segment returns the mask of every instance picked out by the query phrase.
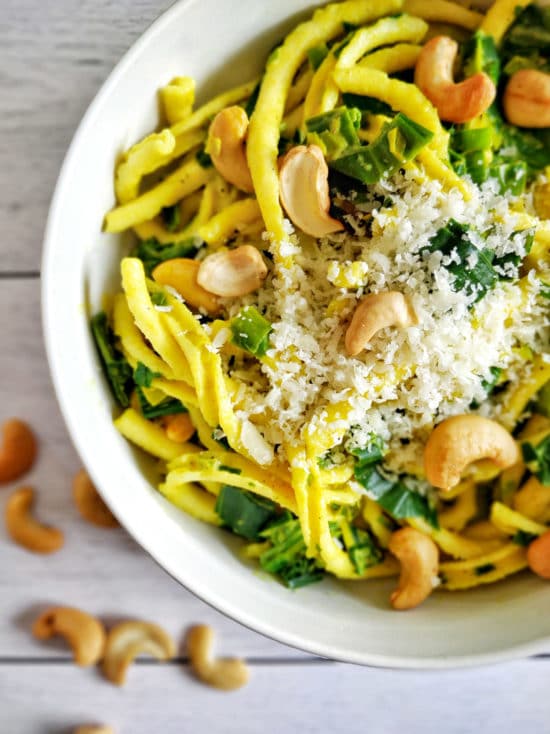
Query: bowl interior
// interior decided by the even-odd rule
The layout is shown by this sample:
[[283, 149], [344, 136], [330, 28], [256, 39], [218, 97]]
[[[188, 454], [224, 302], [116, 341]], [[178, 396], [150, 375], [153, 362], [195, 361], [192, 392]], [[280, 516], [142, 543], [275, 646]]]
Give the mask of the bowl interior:
[[474, 592], [435, 593], [421, 608], [404, 615], [389, 610], [387, 599], [394, 580], [354, 583], [327, 580], [293, 593], [242, 561], [235, 551], [238, 544], [227, 534], [192, 519], [166, 502], [153, 488], [154, 466], [122, 439], [112, 425], [114, 406], [100, 369], [88, 326], [88, 317], [100, 308], [105, 294], [119, 289], [118, 262], [128, 246], [128, 239], [100, 233], [104, 212], [114, 205], [113, 167], [117, 154], [157, 125], [157, 89], [174, 76], [187, 74], [196, 78], [200, 101], [258, 74], [269, 51], [292, 25], [318, 3], [307, 0], [241, 0], [237, 3], [214, 0], [190, 0], [177, 3], [144, 34], [112, 73], [83, 120], [64, 163], [52, 205], [46, 234], [43, 275], [43, 310], [46, 343], [56, 391], [72, 437], [102, 495], [132, 535], [172, 576], [217, 608], [254, 629], [286, 643], [332, 658], [367, 664], [408, 667], [433, 667], [482, 663], [550, 649], [550, 617], [544, 613], [550, 602], [550, 587], [527, 574]]

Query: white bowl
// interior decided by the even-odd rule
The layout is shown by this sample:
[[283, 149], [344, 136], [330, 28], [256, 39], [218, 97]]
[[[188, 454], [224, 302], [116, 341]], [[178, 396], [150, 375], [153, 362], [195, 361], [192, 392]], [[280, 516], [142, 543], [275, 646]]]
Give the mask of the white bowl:
[[197, 80], [202, 99], [256, 75], [269, 50], [296, 21], [318, 4], [309, 0], [238, 0], [190, 0], [177, 3], [153, 24], [116, 67], [84, 117], [65, 160], [52, 203], [46, 232], [43, 268], [43, 310], [45, 337], [52, 375], [61, 407], [76, 447], [106, 501], [133, 537], [177, 580], [213, 606], [251, 628], [287, 644], [333, 659], [380, 666], [429, 668], [482, 664], [550, 650], [550, 585], [526, 574], [473, 592], [435, 593], [419, 609], [403, 614], [389, 610], [388, 595], [395, 580], [360, 583], [328, 581], [292, 592], [241, 561], [234, 540], [226, 533], [192, 519], [165, 501], [148, 479], [153, 471], [144, 456], [130, 447], [112, 426], [113, 402], [101, 372], [89, 328], [89, 316], [101, 308], [103, 294], [119, 289], [118, 263], [125, 246], [121, 238], [100, 233], [104, 214], [113, 204], [113, 164], [118, 153], [153, 128], [157, 121], [156, 90], [174, 76], [189, 73]]

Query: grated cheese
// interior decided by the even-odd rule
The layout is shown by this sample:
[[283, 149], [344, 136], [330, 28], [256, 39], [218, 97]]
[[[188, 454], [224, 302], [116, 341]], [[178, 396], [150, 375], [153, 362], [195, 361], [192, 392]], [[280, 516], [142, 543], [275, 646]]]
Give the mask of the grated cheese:
[[[452, 218], [470, 225], [469, 239], [478, 249], [491, 248], [497, 257], [513, 254], [524, 258], [527, 233], [516, 232], [526, 215], [521, 203], [498, 194], [493, 186], [473, 187], [473, 196], [467, 203], [458, 190], [444, 191], [437, 180], [418, 181], [406, 173], [376, 186], [367, 202], [356, 203], [357, 213], [351, 222], [354, 234], [340, 233], [318, 240], [299, 236], [286, 223], [287, 241], [269, 244], [275, 267], [261, 290], [230, 305], [230, 315], [234, 315], [245, 305], [254, 304], [273, 325], [267, 357], [261, 364], [244, 357], [226, 367], [238, 386], [234, 396], [241, 416], [256, 423], [270, 446], [301, 440], [306, 426], [310, 429], [327, 429], [327, 406], [347, 399], [352, 407], [346, 418], [330, 425], [333, 430], [353, 428], [358, 445], [374, 432], [398, 448], [403, 440], [411, 443], [413, 454], [415, 437], [432, 427], [435, 419], [471, 411], [472, 400], [481, 404], [481, 413], [495, 416], [499, 407], [487, 402], [482, 380], [490, 378], [490, 367], [499, 366], [518, 378], [524, 363], [514, 348], [524, 345], [539, 353], [548, 343], [548, 332], [536, 278], [529, 276], [519, 283], [516, 265], [507, 262], [504, 272], [512, 281], [499, 281], [475, 306], [476, 294], [453, 290], [454, 277], [445, 266], [460, 261], [456, 252], [444, 257], [440, 251], [422, 255], [434, 234]], [[388, 328], [378, 332], [363, 352], [353, 359], [346, 355], [343, 339], [352, 313], [363, 295], [392, 289], [407, 295], [420, 323], [407, 329]], [[366, 219], [370, 219], [370, 237], [366, 235]], [[469, 264], [473, 267], [477, 258], [474, 253]]]

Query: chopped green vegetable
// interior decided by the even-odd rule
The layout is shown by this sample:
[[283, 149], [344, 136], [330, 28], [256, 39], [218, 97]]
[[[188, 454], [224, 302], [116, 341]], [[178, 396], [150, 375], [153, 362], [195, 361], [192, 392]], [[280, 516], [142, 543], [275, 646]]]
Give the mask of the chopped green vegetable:
[[360, 463], [354, 467], [354, 475], [356, 480], [369, 491], [370, 496], [377, 499], [393, 487], [393, 482], [383, 476], [375, 466], [371, 465], [363, 465]]
[[234, 533], [250, 540], [258, 540], [261, 536], [261, 532], [266, 526], [277, 515], [277, 505], [271, 501], [247, 491], [228, 485], [223, 485], [217, 499], [215, 509], [225, 525], [229, 527]]
[[512, 542], [518, 545], [526, 547], [534, 540], [538, 537], [536, 534], [530, 533], [522, 530], [518, 530], [512, 538]]
[[545, 56], [550, 56], [550, 7], [540, 7], [535, 4], [530, 4], [519, 13], [515, 21], [506, 34], [503, 40], [501, 52], [504, 58], [507, 59], [515, 55], [528, 55], [537, 52]]
[[313, 71], [316, 71], [322, 63], [328, 54], [329, 50], [325, 42], [317, 46], [312, 48], [307, 51], [307, 55], [309, 63]]
[[187, 412], [187, 408], [177, 399], [168, 397], [163, 400], [159, 403], [154, 405], [148, 401], [141, 387], [137, 386], [136, 391], [141, 411], [143, 416], [148, 419], [152, 419], [165, 416], [183, 413]]
[[161, 373], [153, 371], [144, 364], [140, 362], [138, 362], [134, 371], [133, 376], [134, 381], [137, 386], [147, 388], [151, 387], [153, 379], [158, 377], [162, 377]]
[[426, 520], [434, 527], [438, 527], [437, 513], [430, 505], [426, 498], [415, 491], [409, 488], [399, 481], [392, 488], [377, 500], [380, 506], [390, 514], [396, 520], [414, 517], [420, 517]]
[[209, 168], [213, 166], [212, 160], [210, 155], [206, 151], [203, 146], [197, 153], [196, 158], [198, 162], [202, 168]]
[[129, 406], [129, 399], [132, 389], [132, 369], [116, 345], [116, 338], [109, 324], [105, 312], [101, 311], [91, 319], [91, 329], [101, 360], [103, 368], [114, 396], [118, 403], [125, 408]]
[[420, 150], [433, 138], [433, 132], [419, 125], [401, 112], [389, 124], [385, 125], [379, 136], [370, 145], [352, 147], [341, 157], [328, 162], [332, 168], [365, 184], [376, 183], [384, 177], [395, 173], [404, 163], [413, 159]]
[[492, 377], [482, 380], [481, 384], [487, 395], [491, 394], [499, 381], [502, 373], [502, 368], [495, 366], [491, 366], [489, 370]]
[[324, 571], [314, 559], [306, 558], [306, 548], [299, 521], [287, 511], [282, 516], [271, 523], [261, 533], [261, 537], [267, 539], [272, 545], [260, 555], [260, 564], [265, 571], [279, 575], [286, 585], [290, 588], [296, 588], [319, 581], [324, 577]]
[[544, 486], [550, 486], [550, 434], [535, 446], [528, 442], [522, 442], [522, 448], [523, 458], [527, 467], [540, 481]]
[[394, 115], [393, 111], [390, 105], [374, 97], [360, 95], [352, 93], [344, 93], [342, 96], [343, 102], [345, 106], [359, 109], [361, 112], [371, 114], [380, 114], [390, 117]]
[[166, 294], [161, 291], [155, 291], [150, 294], [151, 301], [154, 305], [161, 306], [165, 306], [168, 304], [168, 300]]
[[201, 243], [201, 241], [193, 237], [177, 243], [161, 244], [154, 238], [142, 241], [138, 243], [131, 253], [132, 257], [136, 257], [143, 261], [146, 274], [150, 276], [155, 267], [162, 262], [172, 259], [182, 257], [187, 257], [196, 252]]
[[224, 471], [235, 474], [240, 474], [242, 473], [240, 469], [221, 464], [220, 463], [219, 468], [220, 471]]
[[357, 460], [356, 466], [365, 467], [380, 462], [384, 454], [385, 444], [382, 438], [375, 434], [371, 434], [369, 442], [365, 446], [353, 448], [349, 451]]
[[474, 572], [476, 576], [481, 576], [490, 573], [496, 569], [495, 565], [491, 563], [486, 563], [488, 564], [483, 564], [479, 566], [475, 567]]
[[257, 356], [264, 356], [269, 346], [269, 336], [273, 326], [258, 311], [254, 306], [246, 306], [241, 310], [237, 316], [232, 319], [230, 326], [232, 333], [232, 343], [249, 352]]
[[383, 558], [383, 554], [380, 548], [376, 544], [370, 533], [354, 526], [347, 521], [342, 521], [338, 524], [342, 540], [353, 564], [357, 573], [361, 576], [366, 569], [375, 565], [381, 562]]
[[494, 38], [481, 31], [476, 31], [471, 37], [464, 47], [464, 75], [467, 77], [471, 76], [478, 72], [485, 72], [495, 83], [498, 82], [500, 71], [500, 61]]
[[181, 224], [181, 210], [179, 204], [175, 204], [175, 205], [163, 208], [161, 211], [161, 217], [165, 226], [168, 231], [173, 232], [177, 231]]
[[357, 129], [361, 122], [361, 112], [357, 109], [343, 106], [310, 118], [306, 122], [308, 143], [319, 145], [328, 161], [341, 156], [348, 148], [360, 146], [360, 140], [357, 133]]

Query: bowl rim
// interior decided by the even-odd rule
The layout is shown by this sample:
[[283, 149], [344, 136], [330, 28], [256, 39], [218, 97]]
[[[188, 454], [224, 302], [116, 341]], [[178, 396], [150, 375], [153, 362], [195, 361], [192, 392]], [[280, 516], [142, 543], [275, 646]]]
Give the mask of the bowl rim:
[[[55, 270], [55, 232], [71, 165], [82, 140], [114, 87], [144, 47], [154, 39], [174, 17], [198, 0], [176, 0], [149, 25], [131, 45], [105, 79], [89, 104], [77, 127], [63, 160], [50, 203], [44, 231], [41, 265], [41, 304], [43, 336], [49, 370], [58, 404], [72, 442], [107, 504], [111, 505], [109, 496], [101, 490], [101, 483], [94, 468], [94, 458], [84, 439], [65, 388], [54, 342], [55, 314], [62, 306], [56, 302], [56, 293], [53, 286]], [[303, 639], [284, 628], [272, 624], [267, 620], [252, 616], [216, 595], [212, 585], [204, 584], [199, 588], [183, 579], [170, 562], [145, 538], [136, 518], [119, 518], [126, 531], [136, 542], [168, 575], [201, 600], [230, 618], [257, 633], [301, 651], [325, 658], [378, 668], [424, 670], [453, 669], [487, 665], [534, 656], [550, 656], [550, 636], [543, 636], [530, 641], [479, 654], [422, 657], [380, 654], [354, 654], [349, 650], [345, 653], [326, 644]]]

